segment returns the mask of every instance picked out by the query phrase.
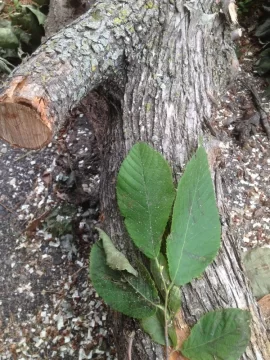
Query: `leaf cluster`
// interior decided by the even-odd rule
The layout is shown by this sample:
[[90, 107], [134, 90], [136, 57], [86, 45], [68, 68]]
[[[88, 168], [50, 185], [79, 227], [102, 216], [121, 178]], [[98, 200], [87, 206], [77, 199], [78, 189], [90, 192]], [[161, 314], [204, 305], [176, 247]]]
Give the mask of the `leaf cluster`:
[[43, 26], [46, 18], [45, 12], [46, 12], [48, 3], [42, 1], [42, 3], [23, 5], [18, 0], [14, 0], [12, 5], [8, 9], [4, 8], [4, 12], [0, 19], [0, 72], [10, 73], [14, 66], [19, 64], [25, 53], [32, 53], [40, 44], [42, 35], [44, 37], [44, 30]]
[[247, 14], [249, 11], [252, 4], [254, 3], [253, 0], [241, 0], [237, 2], [238, 10], [239, 13], [242, 14]]
[[[128, 316], [139, 319], [142, 327], [152, 338], [155, 342], [178, 349], [174, 319], [181, 306], [181, 292], [180, 287], [200, 276], [217, 255], [220, 245], [221, 229], [209, 167], [205, 150], [201, 145], [187, 165], [184, 173], [175, 189], [171, 170], [165, 159], [151, 147], [144, 143], [137, 143], [131, 150], [122, 164], [118, 175], [116, 189], [119, 208], [124, 218], [126, 228], [131, 239], [148, 260], [146, 267], [139, 259], [131, 262], [114, 245], [106, 233], [98, 229], [101, 240], [93, 246], [90, 257], [90, 277], [95, 288], [101, 297], [114, 309]], [[181, 350], [182, 354], [192, 360], [206, 360], [216, 358], [235, 360], [243, 353], [249, 340], [249, 313], [238, 309], [228, 309], [206, 314], [193, 328], [190, 337], [185, 341]]]

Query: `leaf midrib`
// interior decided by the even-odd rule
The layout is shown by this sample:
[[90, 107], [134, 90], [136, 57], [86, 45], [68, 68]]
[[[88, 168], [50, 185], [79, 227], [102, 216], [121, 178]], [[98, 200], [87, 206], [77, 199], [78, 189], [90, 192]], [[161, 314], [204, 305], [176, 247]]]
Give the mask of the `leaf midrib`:
[[231, 333], [235, 331], [233, 330], [228, 331], [227, 333], [223, 334], [218, 337], [214, 339], [201, 344], [200, 345], [187, 348], [184, 350], [190, 350], [197, 349], [208, 344], [215, 342], [225, 336], [226, 336]]
[[146, 184], [144, 169], [144, 166], [141, 155], [141, 152], [139, 152], [139, 158], [141, 165], [143, 179], [143, 183], [144, 189], [146, 196], [147, 207], [149, 216], [148, 215], [149, 221], [151, 238], [152, 250], [152, 254], [156, 255], [155, 254], [155, 250], [152, 226], [152, 220], [149, 203], [149, 198], [147, 189]]
[[186, 231], [184, 237], [185, 241], [184, 239], [183, 245], [182, 247], [180, 256], [174, 278], [172, 280], [172, 286], [175, 282], [175, 280], [177, 276], [180, 266], [183, 255], [183, 250], [186, 243], [187, 234], [189, 227], [189, 225], [191, 217], [190, 215], [192, 212], [194, 204], [194, 201], [198, 187], [199, 181], [198, 177], [197, 180], [197, 182], [192, 201], [191, 209], [189, 213], [188, 223], [187, 224]]
[[156, 304], [149, 299], [136, 287], [135, 288], [135, 284], [134, 286], [133, 283], [129, 281], [129, 279], [125, 277], [125, 279], [128, 283], [136, 292], [136, 293], [140, 294], [143, 299], [147, 302], [154, 306], [154, 307], [158, 307], [159, 304]]

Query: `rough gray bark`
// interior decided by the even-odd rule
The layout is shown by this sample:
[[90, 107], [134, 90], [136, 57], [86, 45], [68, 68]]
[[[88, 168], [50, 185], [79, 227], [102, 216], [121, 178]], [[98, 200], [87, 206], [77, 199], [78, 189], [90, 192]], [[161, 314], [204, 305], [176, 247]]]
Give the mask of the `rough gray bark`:
[[[116, 206], [115, 195], [115, 180], [122, 159], [133, 144], [141, 140], [150, 143], [166, 157], [174, 169], [175, 179], [179, 178], [185, 164], [198, 144], [198, 137], [203, 136], [215, 182], [216, 192], [223, 224], [222, 229], [223, 246], [217, 259], [206, 271], [203, 279], [195, 280], [183, 289], [183, 302], [184, 318], [189, 325], [193, 325], [206, 311], [218, 308], [237, 307], [250, 310], [253, 316], [251, 343], [241, 360], [270, 359], [270, 351], [264, 324], [243, 273], [236, 243], [230, 232], [222, 190], [218, 160], [221, 143], [203, 134], [203, 118], [211, 117], [211, 104], [208, 94], [214, 94], [224, 90], [231, 77], [236, 58], [230, 44], [230, 36], [219, 13], [211, 17], [205, 16], [215, 12], [215, 1], [207, 0], [202, 4], [177, 0], [171, 3], [160, 1], [100, 1], [86, 14], [46, 42], [23, 67], [16, 70], [11, 81], [18, 80], [12, 95], [6, 90], [0, 99], [0, 116], [2, 104], [12, 101], [23, 106], [30, 103], [37, 118], [40, 111], [33, 101], [33, 91], [44, 103], [42, 116], [37, 121], [48, 119], [49, 130], [58, 129], [69, 109], [92, 89], [98, 89], [99, 96], [106, 98], [108, 115], [106, 122], [101, 123], [95, 113], [95, 98], [91, 95], [92, 105], [86, 109], [94, 124], [102, 155], [101, 204], [104, 217], [104, 228], [110, 235], [119, 248], [126, 252], [132, 261], [133, 248], [126, 234]], [[129, 336], [132, 329], [137, 329], [133, 345], [133, 360], [163, 359], [163, 349], [155, 345], [141, 332], [134, 321], [114, 313], [112, 323], [118, 349], [119, 359], [126, 359]], [[39, 146], [49, 141], [49, 136]]]
[[32, 56], [29, 61], [15, 70], [0, 99], [0, 118], [7, 119], [0, 123], [0, 136], [14, 145], [31, 148], [39, 148], [47, 144], [51, 139], [52, 133], [57, 131], [64, 121], [66, 113], [74, 106], [90, 91], [106, 81], [116, 81], [123, 89], [125, 82], [125, 56], [131, 57], [133, 53], [144, 52], [143, 45], [147, 39], [151, 29], [159, 26], [159, 6], [152, 3], [151, 8], [142, 1], [131, 3], [112, 1], [96, 3], [91, 10], [58, 33], [49, 38]]

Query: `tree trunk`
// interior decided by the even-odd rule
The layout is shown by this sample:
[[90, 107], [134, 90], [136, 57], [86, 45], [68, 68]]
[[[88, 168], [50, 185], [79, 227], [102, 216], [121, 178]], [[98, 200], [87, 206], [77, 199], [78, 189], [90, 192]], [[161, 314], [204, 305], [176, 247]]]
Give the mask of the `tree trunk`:
[[49, 13], [46, 19], [45, 27], [46, 37], [51, 36], [58, 31], [63, 27], [68, 25], [69, 23], [89, 9], [94, 2], [94, 0], [51, 0], [50, 2]]
[[[115, 185], [117, 173], [122, 160], [132, 145], [138, 141], [144, 141], [150, 143], [167, 158], [174, 170], [175, 179], [179, 178], [185, 164], [197, 147], [199, 135], [203, 137], [204, 144], [208, 152], [222, 223], [222, 234], [223, 246], [217, 259], [207, 269], [202, 279], [196, 280], [183, 288], [183, 316], [186, 323], [191, 326], [207, 311], [219, 308], [236, 307], [250, 310], [252, 314], [252, 339], [241, 360], [270, 359], [270, 351], [264, 324], [244, 275], [236, 243], [230, 231], [223, 194], [218, 159], [222, 143], [203, 132], [203, 119], [211, 117], [211, 105], [209, 94], [221, 93], [233, 77], [236, 60], [224, 22], [213, 0], [205, 0], [203, 6], [177, 0], [170, 3], [166, 1], [120, 1], [99, 2], [87, 13], [47, 41], [27, 62], [15, 71], [0, 98], [0, 136], [15, 145], [33, 148], [45, 146], [63, 122], [67, 111], [93, 89], [98, 89], [84, 100], [85, 109], [94, 125], [102, 157], [100, 201], [104, 220], [103, 227], [111, 236], [117, 247], [127, 253], [132, 262], [134, 249], [125, 231], [115, 202]], [[148, 337], [139, 330], [136, 322], [113, 312], [111, 322], [115, 336], [119, 359], [127, 359], [127, 350], [132, 330], [136, 329], [133, 345], [133, 360], [163, 359], [163, 348], [152, 343]], [[97, 114], [101, 111], [107, 112], [107, 121], [101, 123]]]

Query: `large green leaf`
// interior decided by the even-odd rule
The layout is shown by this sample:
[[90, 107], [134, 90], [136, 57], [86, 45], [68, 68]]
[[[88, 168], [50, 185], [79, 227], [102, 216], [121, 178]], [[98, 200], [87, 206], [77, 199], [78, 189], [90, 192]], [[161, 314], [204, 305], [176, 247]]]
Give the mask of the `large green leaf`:
[[137, 268], [139, 273], [137, 277], [130, 275], [123, 275], [123, 272], [114, 270], [109, 267], [106, 262], [106, 254], [100, 242], [93, 246], [90, 256], [90, 277], [95, 288], [98, 293], [104, 300], [104, 301], [114, 309], [128, 316], [140, 319], [153, 315], [156, 311], [156, 307], [159, 303], [159, 298], [155, 287], [148, 272], [142, 264], [138, 263]]
[[12, 25], [10, 21], [5, 19], [0, 18], [0, 28], [12, 28]]
[[136, 270], [135, 270], [129, 262], [127, 258], [119, 251], [116, 248], [109, 237], [104, 231], [99, 228], [95, 228], [98, 230], [100, 238], [102, 239], [103, 245], [104, 250], [106, 255], [106, 260], [107, 264], [111, 269], [116, 270], [122, 271], [125, 270], [135, 276], [139, 275], [138, 274]]
[[[145, 332], [149, 334], [152, 339], [157, 343], [164, 345], [166, 344], [165, 337], [165, 327], [164, 314], [159, 308], [156, 313], [153, 315], [149, 317], [145, 318], [140, 321], [141, 326]], [[177, 344], [177, 337], [175, 329], [175, 328], [172, 322], [168, 327], [168, 333], [169, 337], [168, 341], [170, 346], [176, 346]]]
[[162, 237], [169, 218], [175, 194], [171, 171], [168, 164], [162, 156], [152, 148], [144, 143], [137, 143], [130, 151], [127, 157], [122, 164], [118, 175], [117, 184], [117, 197], [120, 210], [125, 219], [125, 224], [129, 234], [134, 242], [144, 254], [150, 258], [155, 258], [159, 254]]
[[270, 18], [268, 17], [265, 22], [264, 22], [259, 26], [257, 28], [255, 34], [255, 36], [267, 39], [269, 42], [270, 34]]
[[168, 307], [170, 314], [171, 318], [173, 319], [180, 309], [181, 307], [181, 291], [179, 287], [174, 285], [170, 291], [168, 301]]
[[217, 254], [220, 244], [221, 230], [218, 211], [216, 204], [215, 197], [206, 152], [203, 147], [199, 147], [196, 153], [189, 162], [184, 173], [179, 183], [173, 211], [171, 233], [167, 240], [167, 255], [170, 275], [173, 283], [179, 285], [183, 285], [189, 282], [194, 278], [200, 275], [213, 260]]
[[40, 25], [44, 25], [46, 19], [46, 15], [42, 13], [42, 12], [37, 9], [38, 8], [32, 5], [21, 5], [22, 7], [27, 9], [33, 13], [36, 17], [38, 21], [38, 22]]
[[252, 249], [243, 255], [243, 262], [246, 273], [250, 281], [252, 288], [253, 293], [258, 299], [270, 293], [270, 248], [258, 248], [260, 247]]
[[185, 341], [181, 350], [184, 356], [191, 360], [212, 360], [216, 359], [223, 360], [238, 360], [239, 358], [244, 352], [250, 340], [250, 330], [249, 326], [250, 318], [250, 313], [239, 309], [226, 309], [220, 311], [210, 312], [201, 318], [198, 323], [194, 326], [188, 339]]
[[17, 37], [20, 41], [20, 42], [24, 43], [28, 45], [30, 45], [31, 37], [31, 35], [24, 31], [19, 27], [15, 27], [14, 30], [14, 32]]
[[19, 44], [19, 40], [18, 39], [14, 33], [13, 29], [8, 27], [9, 28], [0, 28], [0, 47], [3, 48], [18, 48]]
[[36, 17], [33, 13], [29, 11], [25, 8], [22, 8], [22, 12], [17, 12], [15, 13], [10, 15], [11, 20], [13, 26], [18, 26], [23, 30], [30, 33], [32, 38], [33, 46], [39, 44], [40, 42], [41, 36], [43, 36], [44, 32], [43, 26], [39, 25], [38, 21]]

